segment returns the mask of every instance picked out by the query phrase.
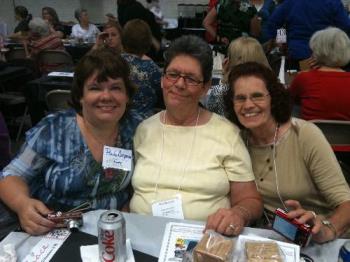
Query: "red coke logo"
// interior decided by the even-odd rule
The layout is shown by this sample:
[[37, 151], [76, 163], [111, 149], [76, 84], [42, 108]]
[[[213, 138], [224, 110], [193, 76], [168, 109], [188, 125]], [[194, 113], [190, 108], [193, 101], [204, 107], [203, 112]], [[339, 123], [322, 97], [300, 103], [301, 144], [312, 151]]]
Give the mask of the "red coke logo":
[[101, 230], [102, 241], [103, 249], [101, 253], [101, 254], [103, 261], [107, 262], [111, 262], [116, 261], [115, 252], [115, 232], [112, 230]]

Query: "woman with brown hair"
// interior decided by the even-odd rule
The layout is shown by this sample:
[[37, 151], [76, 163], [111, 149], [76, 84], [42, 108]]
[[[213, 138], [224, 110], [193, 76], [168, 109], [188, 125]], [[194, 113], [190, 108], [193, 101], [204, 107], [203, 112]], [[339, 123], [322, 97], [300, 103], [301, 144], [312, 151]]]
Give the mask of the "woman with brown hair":
[[[98, 49], [90, 52], [80, 60], [75, 71], [71, 97], [72, 109], [49, 115], [27, 132], [25, 142], [18, 155], [0, 173], [0, 199], [7, 207], [0, 206], [2, 210], [12, 210], [13, 212], [2, 212], [0, 219], [0, 228], [8, 225], [11, 218], [13, 223], [17, 215], [23, 231], [35, 235], [44, 234], [56, 225], [45, 217], [54, 210], [65, 211], [89, 201], [93, 209], [120, 209], [129, 201], [129, 183], [131, 178], [132, 160], [133, 135], [136, 127], [142, 119], [136, 113], [129, 109], [131, 100], [134, 93], [134, 86], [129, 79], [129, 68], [125, 60], [117, 53], [110, 49]], [[110, 168], [102, 163], [106, 156], [105, 150], [106, 146], [122, 149], [131, 159], [131, 163], [125, 163], [125, 168], [115, 168], [112, 173]]]
[[278, 208], [284, 209], [289, 219], [296, 219], [301, 224], [307, 223], [312, 226], [312, 236], [314, 241], [321, 243], [331, 241], [341, 236], [349, 236], [350, 218], [350, 190], [339, 165], [329, 144], [320, 130], [313, 124], [304, 120], [291, 117], [291, 106], [288, 92], [278, 80], [272, 70], [259, 63], [252, 62], [238, 65], [231, 71], [228, 80], [230, 87], [225, 95], [225, 105], [229, 119], [242, 128], [242, 135], [251, 156], [257, 187], [263, 198], [264, 202], [266, 223], [272, 222], [274, 211]]

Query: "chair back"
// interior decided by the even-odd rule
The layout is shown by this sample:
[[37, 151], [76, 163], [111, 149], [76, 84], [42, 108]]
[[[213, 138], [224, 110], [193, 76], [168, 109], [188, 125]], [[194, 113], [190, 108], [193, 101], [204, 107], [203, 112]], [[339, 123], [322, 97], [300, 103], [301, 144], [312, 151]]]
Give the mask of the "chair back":
[[331, 145], [334, 151], [337, 152], [350, 152], [350, 121], [330, 120], [311, 120], [314, 124], [318, 126], [324, 134], [326, 138]]
[[27, 59], [24, 47], [15, 47], [11, 49], [5, 54], [6, 61], [11, 62], [9, 61], [20, 59]]
[[64, 90], [57, 89], [49, 91], [46, 95], [46, 104], [50, 112], [55, 112], [69, 108], [68, 102], [70, 99], [71, 95], [71, 91], [69, 90]]
[[73, 62], [72, 58], [70, 54], [62, 50], [42, 50], [38, 55], [37, 62], [38, 60], [39, 69], [42, 74], [45, 74], [54, 71], [73, 66]]

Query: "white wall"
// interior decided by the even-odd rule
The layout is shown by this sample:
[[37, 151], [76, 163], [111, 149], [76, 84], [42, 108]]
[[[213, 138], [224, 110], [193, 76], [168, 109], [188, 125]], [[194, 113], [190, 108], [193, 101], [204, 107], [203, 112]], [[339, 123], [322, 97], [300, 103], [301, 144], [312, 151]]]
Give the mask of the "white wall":
[[[100, 23], [105, 21], [106, 19], [104, 15], [107, 13], [117, 14], [116, 1], [118, 0], [0, 0], [0, 20], [4, 20], [8, 25], [8, 31], [12, 32], [15, 26], [14, 13], [14, 5], [22, 5], [27, 7], [30, 13], [34, 16], [41, 16], [41, 8], [45, 6], [53, 7], [58, 13], [60, 20], [65, 21], [75, 21], [74, 16], [74, 10], [77, 8], [86, 8], [89, 14], [90, 20], [95, 23]], [[207, 4], [209, 0], [160, 0], [160, 5], [165, 17], [170, 18], [177, 18], [177, 4], [183, 3], [194, 4]], [[146, 1], [144, 0], [138, 0], [145, 5]]]

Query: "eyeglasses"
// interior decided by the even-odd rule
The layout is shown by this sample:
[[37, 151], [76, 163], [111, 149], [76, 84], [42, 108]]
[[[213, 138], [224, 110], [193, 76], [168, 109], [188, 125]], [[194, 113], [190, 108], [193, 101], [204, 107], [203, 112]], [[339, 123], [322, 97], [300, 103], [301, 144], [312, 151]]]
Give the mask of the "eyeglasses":
[[168, 71], [164, 73], [165, 78], [174, 84], [175, 83], [179, 80], [180, 76], [181, 77], [183, 78], [186, 85], [189, 86], [197, 86], [204, 82], [200, 80], [199, 80], [194, 77], [176, 72], [172, 71]]
[[239, 105], [240, 105], [244, 104], [247, 100], [248, 99], [254, 103], [261, 103], [265, 102], [266, 98], [266, 97], [270, 95], [269, 93], [266, 94], [258, 92], [257, 92], [250, 94], [248, 98], [246, 95], [236, 95], [233, 99], [234, 104]]

